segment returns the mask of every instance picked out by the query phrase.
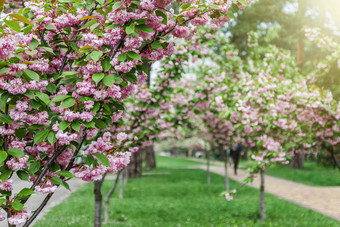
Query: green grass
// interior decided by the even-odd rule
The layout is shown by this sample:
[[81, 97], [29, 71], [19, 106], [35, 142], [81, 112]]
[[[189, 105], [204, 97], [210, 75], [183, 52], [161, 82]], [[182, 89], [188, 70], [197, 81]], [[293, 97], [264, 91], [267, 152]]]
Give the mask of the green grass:
[[266, 174], [269, 175], [301, 183], [308, 185], [315, 186], [340, 186], [340, 170], [333, 168], [329, 168], [319, 165], [314, 162], [304, 162], [304, 168], [300, 170], [301, 169], [293, 169], [288, 166], [290, 165], [276, 165], [271, 167], [266, 170]]
[[173, 157], [157, 156], [157, 167], [166, 168], [173, 168], [187, 166], [202, 165], [202, 163], [187, 159], [188, 158], [182, 157]]
[[[308, 209], [296, 205], [269, 194], [266, 195], [267, 220], [263, 222], [258, 221], [259, 191], [253, 188], [244, 187], [238, 191], [237, 197], [232, 201], [228, 202], [218, 195], [223, 191], [223, 177], [212, 173], [210, 186], [205, 183], [206, 174], [203, 170], [187, 169], [176, 169], [168, 167], [178, 166], [184, 161], [171, 158], [157, 157], [159, 169], [152, 171], [157, 173], [166, 171], [170, 174], [158, 175], [148, 175], [141, 178], [129, 180], [125, 187], [124, 199], [118, 199], [116, 195], [111, 199], [110, 214], [110, 222], [106, 226], [131, 226], [142, 227], [157, 226], [166, 227], [179, 226], [183, 227], [200, 226], [292, 226], [304, 226], [308, 227], [319, 226], [340, 226], [339, 222]], [[93, 218], [93, 184], [87, 184], [72, 194], [68, 199], [52, 209], [35, 226], [40, 227], [64, 226], [81, 227], [92, 226]], [[104, 181], [103, 193], [107, 193], [113, 180]], [[241, 184], [231, 181], [231, 188], [238, 188]]]

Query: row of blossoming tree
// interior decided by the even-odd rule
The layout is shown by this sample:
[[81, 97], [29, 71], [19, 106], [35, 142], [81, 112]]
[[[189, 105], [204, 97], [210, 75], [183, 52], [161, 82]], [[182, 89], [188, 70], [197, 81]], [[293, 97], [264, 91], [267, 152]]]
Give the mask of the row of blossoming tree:
[[[195, 61], [197, 64], [186, 66], [181, 63], [182, 69], [180, 70], [172, 65], [166, 66], [174, 74], [187, 72], [186, 78], [180, 82], [181, 86], [173, 85], [176, 89], [172, 98], [177, 107], [189, 120], [186, 127], [196, 130], [197, 135], [212, 143], [212, 147], [220, 147], [219, 152], [225, 157], [227, 170], [228, 155], [226, 151], [240, 143], [250, 149], [250, 156], [253, 161], [253, 166], [248, 170], [249, 176], [244, 182], [251, 182], [256, 174], [260, 173], [260, 218], [265, 219], [264, 190], [264, 170], [274, 162], [288, 163], [291, 158], [297, 155], [317, 151], [323, 144], [330, 145], [334, 151], [339, 141], [337, 134], [340, 130], [338, 120], [340, 116], [339, 106], [330, 93], [317, 87], [313, 83], [314, 76], [322, 74], [321, 69], [327, 69], [327, 66], [320, 67], [310, 75], [304, 76], [300, 75], [294, 60], [290, 53], [274, 46], [264, 48], [258, 45], [259, 33], [250, 33], [248, 43], [251, 49], [246, 65], [241, 61], [233, 47], [229, 45], [224, 35], [204, 30], [200, 30], [189, 42], [198, 49], [191, 48], [188, 61]], [[323, 37], [320, 46], [334, 49], [336, 45]], [[232, 190], [225, 194], [228, 200], [232, 199], [236, 191]], [[326, 61], [332, 63], [337, 56], [336, 51]], [[226, 169], [226, 190], [229, 190], [228, 178]], [[214, 37], [213, 41], [209, 41], [209, 37]]]
[[[116, 172], [128, 164], [132, 152], [137, 150], [143, 141], [139, 141], [138, 135], [144, 131], [134, 130], [134, 121], [138, 120], [138, 114], [132, 122], [124, 118], [126, 100], [134, 102], [130, 97], [144, 82], [147, 70], [142, 63], [152, 63], [172, 54], [175, 45], [168, 38], [173, 37], [190, 39], [196, 31], [195, 26], [207, 25], [215, 30], [229, 20], [231, 6], [234, 10], [248, 3], [242, 0], [232, 2], [231, 0], [207, 1], [144, 0], [140, 1], [121, 0], [71, 1], [20, 1], [0, 0], [1, 15], [3, 19], [0, 25], [0, 86], [1, 97], [0, 134], [1, 138], [0, 167], [1, 208], [6, 212], [9, 226], [30, 225], [40, 212], [60, 185], [69, 188], [67, 181], [74, 176], [86, 181], [95, 181], [95, 190], [100, 190], [104, 174]], [[30, 197], [35, 192], [46, 194], [45, 199], [33, 214], [24, 207]], [[29, 181], [32, 185], [28, 188], [22, 188], [15, 194], [13, 190], [13, 179], [15, 173], [21, 181]], [[101, 226], [101, 204], [96, 203], [95, 226]], [[0, 220], [6, 220], [6, 215], [2, 212]]]

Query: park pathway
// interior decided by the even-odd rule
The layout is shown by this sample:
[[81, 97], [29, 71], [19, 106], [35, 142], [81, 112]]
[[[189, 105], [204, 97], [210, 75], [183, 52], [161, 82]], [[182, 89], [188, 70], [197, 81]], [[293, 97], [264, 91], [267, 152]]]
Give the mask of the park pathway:
[[[44, 215], [46, 213], [53, 207], [59, 204], [78, 188], [84, 185], [86, 182], [79, 179], [74, 178], [67, 182], [68, 183], [70, 187], [71, 191], [69, 191], [65, 188], [61, 186], [58, 189], [54, 194], [46, 206], [39, 215], [35, 221], [41, 219]], [[28, 210], [32, 211], [38, 208], [38, 207], [43, 200], [46, 195], [39, 194], [37, 193], [38, 194], [33, 194], [29, 200], [28, 199], [27, 206]], [[13, 192], [18, 193], [22, 188], [27, 187], [29, 188], [32, 185], [28, 182], [23, 181], [19, 180], [16, 176], [14, 178], [13, 176], [14, 185], [13, 183], [14, 188]], [[0, 222], [0, 227], [7, 227], [7, 220], [5, 221]]]
[[[267, 192], [284, 199], [310, 209], [314, 210], [323, 214], [331, 217], [340, 221], [340, 187], [320, 187], [310, 186], [274, 177], [266, 175], [265, 178], [265, 188], [266, 192]], [[238, 175], [235, 176], [232, 171], [232, 168], [228, 168], [228, 173], [230, 178], [239, 182], [242, 182], [246, 177], [246, 173], [242, 170], [238, 170]], [[216, 165], [210, 167], [211, 172], [224, 176], [224, 167]], [[259, 188], [260, 182], [259, 177], [255, 178], [253, 183], [247, 185], [252, 187]], [[199, 166], [200, 169], [206, 170], [206, 166]]]

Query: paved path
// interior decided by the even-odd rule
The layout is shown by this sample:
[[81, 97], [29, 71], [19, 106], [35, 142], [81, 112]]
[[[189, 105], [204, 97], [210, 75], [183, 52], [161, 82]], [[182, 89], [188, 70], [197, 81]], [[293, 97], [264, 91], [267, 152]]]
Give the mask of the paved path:
[[[57, 205], [65, 199], [73, 192], [78, 188], [84, 185], [86, 182], [83, 181], [79, 179], [74, 178], [67, 182], [70, 186], [71, 192], [64, 188], [65, 187], [60, 186], [54, 194], [43, 210], [39, 215], [36, 220], [38, 220], [42, 218], [44, 214], [48, 212], [50, 208]], [[32, 211], [36, 209], [41, 203], [45, 197], [47, 195], [37, 194], [33, 194], [27, 202], [27, 206], [28, 210]], [[20, 180], [15, 177], [13, 177], [14, 184], [14, 193], [18, 193], [22, 188], [27, 187], [29, 188], [32, 185], [28, 182], [25, 182]], [[7, 227], [7, 220], [3, 220], [5, 221], [0, 222], [0, 227]]]
[[[265, 178], [265, 191], [277, 196], [297, 204], [314, 210], [323, 214], [331, 217], [340, 221], [340, 187], [319, 187], [309, 186], [278, 178], [266, 175]], [[232, 169], [229, 167], [229, 177], [237, 181], [242, 182], [246, 177], [246, 173], [242, 170], [238, 170], [238, 175], [236, 176], [232, 173]], [[211, 172], [221, 175], [224, 175], [224, 166], [210, 166]], [[259, 178], [255, 178], [253, 183], [248, 185], [259, 189], [260, 182]], [[200, 169], [206, 170], [206, 166], [199, 166]]]

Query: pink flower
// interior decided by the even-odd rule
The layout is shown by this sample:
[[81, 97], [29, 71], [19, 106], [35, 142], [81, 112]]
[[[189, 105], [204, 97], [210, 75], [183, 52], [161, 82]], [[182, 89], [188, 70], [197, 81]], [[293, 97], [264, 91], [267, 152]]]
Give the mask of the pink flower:
[[123, 141], [127, 139], [127, 134], [122, 132], [120, 133], [118, 133], [117, 138], [119, 141]]
[[16, 211], [15, 215], [14, 213], [9, 219], [8, 217], [8, 223], [12, 225], [17, 226], [23, 224], [28, 220], [31, 215], [31, 212], [25, 209], [24, 210]]
[[0, 189], [6, 191], [12, 191], [13, 189], [13, 180], [9, 179], [7, 179], [3, 182], [0, 182]]

